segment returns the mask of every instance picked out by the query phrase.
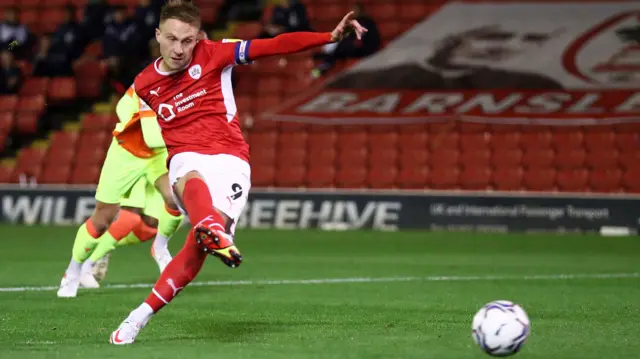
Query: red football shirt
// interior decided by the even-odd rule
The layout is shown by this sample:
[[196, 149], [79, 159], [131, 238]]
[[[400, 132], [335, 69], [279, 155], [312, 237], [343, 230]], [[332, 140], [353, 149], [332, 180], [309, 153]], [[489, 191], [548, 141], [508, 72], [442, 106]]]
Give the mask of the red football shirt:
[[229, 154], [249, 162], [249, 147], [243, 137], [237, 117], [237, 110], [231, 80], [232, 69], [236, 65], [247, 64], [254, 60], [264, 57], [294, 53], [332, 42], [330, 33], [297, 32], [279, 35], [272, 39], [260, 39], [245, 41], [235, 40], [216, 42], [201, 39], [195, 47], [191, 63], [184, 69], [172, 72], [162, 72], [159, 67], [162, 59], [158, 59], [144, 69], [134, 80], [135, 92], [141, 100], [141, 115], [143, 118], [146, 110], [155, 112], [169, 153], [169, 160], [175, 154], [185, 152], [194, 152], [204, 154]]

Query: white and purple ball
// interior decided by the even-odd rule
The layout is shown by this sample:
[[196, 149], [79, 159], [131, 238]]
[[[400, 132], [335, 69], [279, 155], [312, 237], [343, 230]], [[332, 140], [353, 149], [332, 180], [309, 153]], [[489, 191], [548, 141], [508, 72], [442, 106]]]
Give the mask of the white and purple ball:
[[526, 341], [530, 334], [530, 321], [527, 314], [521, 306], [505, 300], [500, 300], [488, 303], [479, 310], [473, 319], [472, 328], [472, 335], [473, 339], [483, 351], [492, 356], [498, 357], [509, 356], [518, 352]]

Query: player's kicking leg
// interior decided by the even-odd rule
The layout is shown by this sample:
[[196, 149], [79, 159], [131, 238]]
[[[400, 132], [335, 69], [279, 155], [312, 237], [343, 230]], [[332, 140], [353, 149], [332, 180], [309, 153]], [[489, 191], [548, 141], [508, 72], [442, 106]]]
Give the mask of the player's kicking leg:
[[242, 261], [242, 256], [234, 244], [233, 234], [235, 221], [241, 213], [245, 205], [250, 187], [250, 169], [248, 164], [233, 156], [219, 155], [214, 156], [191, 153], [183, 153], [175, 155], [170, 164], [170, 179], [181, 207], [185, 210], [193, 226], [188, 235], [184, 246], [164, 270], [147, 299], [126, 318], [110, 336], [110, 342], [119, 345], [133, 343], [141, 329], [147, 324], [151, 317], [177, 296], [181, 290], [191, 282], [199, 272], [208, 254], [218, 257], [229, 267], [237, 267]]

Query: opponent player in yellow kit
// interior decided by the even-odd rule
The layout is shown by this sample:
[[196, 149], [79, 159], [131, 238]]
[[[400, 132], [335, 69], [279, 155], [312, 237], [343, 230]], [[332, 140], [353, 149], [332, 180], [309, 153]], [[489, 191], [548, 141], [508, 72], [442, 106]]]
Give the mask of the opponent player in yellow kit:
[[90, 271], [94, 264], [107, 255], [119, 244], [145, 241], [155, 238], [151, 253], [162, 271], [171, 260], [171, 256], [167, 248], [167, 242], [179, 227], [183, 218], [173, 200], [168, 182], [166, 162], [168, 156], [155, 115], [152, 111], [141, 110], [140, 101], [132, 86], [118, 103], [116, 111], [120, 121], [113, 132], [114, 136], [104, 163], [96, 192], [96, 207], [92, 215], [78, 230], [73, 247], [71, 260], [57, 292], [58, 297], [76, 297], [79, 286], [94, 288], [99, 286]]

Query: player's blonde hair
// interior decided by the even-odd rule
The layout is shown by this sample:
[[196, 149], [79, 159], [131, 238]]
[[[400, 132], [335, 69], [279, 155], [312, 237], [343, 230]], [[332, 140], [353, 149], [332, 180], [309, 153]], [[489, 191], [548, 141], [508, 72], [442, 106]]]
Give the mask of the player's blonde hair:
[[169, 19], [175, 19], [190, 24], [199, 28], [201, 24], [200, 9], [190, 1], [192, 0], [168, 0], [161, 9], [160, 18], [160, 24]]

